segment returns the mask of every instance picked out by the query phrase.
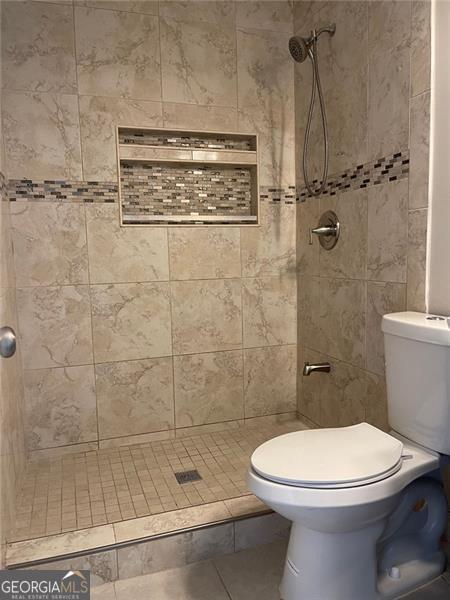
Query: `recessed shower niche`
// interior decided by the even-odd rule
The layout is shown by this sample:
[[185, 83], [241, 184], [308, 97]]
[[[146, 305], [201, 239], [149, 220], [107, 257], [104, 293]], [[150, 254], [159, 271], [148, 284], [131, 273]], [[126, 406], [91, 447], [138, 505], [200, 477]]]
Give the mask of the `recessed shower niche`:
[[258, 150], [257, 135], [129, 127], [118, 127], [117, 132], [117, 146], [121, 226], [150, 225], [189, 225], [228, 224], [257, 225], [259, 196], [258, 183]]

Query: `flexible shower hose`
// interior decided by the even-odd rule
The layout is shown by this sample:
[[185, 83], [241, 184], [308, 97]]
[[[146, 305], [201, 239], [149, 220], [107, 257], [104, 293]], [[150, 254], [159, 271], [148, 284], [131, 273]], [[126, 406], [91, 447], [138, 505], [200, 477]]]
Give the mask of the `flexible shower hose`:
[[[309, 193], [314, 196], [321, 194], [324, 190], [327, 182], [329, 155], [328, 133], [325, 107], [320, 79], [317, 57], [317, 38], [314, 31], [312, 47], [308, 52], [312, 62], [313, 76], [312, 89], [308, 117], [304, 140], [303, 155], [303, 172], [305, 184]], [[307, 168], [307, 162], [309, 150], [309, 143], [311, 124], [313, 115], [316, 96], [316, 87], [318, 92], [321, 115], [324, 144], [324, 160], [322, 176], [322, 181], [318, 188], [314, 188], [309, 179]]]

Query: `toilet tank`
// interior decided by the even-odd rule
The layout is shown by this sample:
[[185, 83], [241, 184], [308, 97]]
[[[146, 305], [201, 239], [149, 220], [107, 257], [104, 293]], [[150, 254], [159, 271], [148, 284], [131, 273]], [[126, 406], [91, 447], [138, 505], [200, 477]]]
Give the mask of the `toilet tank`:
[[392, 429], [414, 442], [441, 453], [450, 455], [450, 318], [430, 315], [414, 312], [401, 312], [385, 315], [382, 320], [382, 329], [384, 336], [388, 413], [389, 423]]

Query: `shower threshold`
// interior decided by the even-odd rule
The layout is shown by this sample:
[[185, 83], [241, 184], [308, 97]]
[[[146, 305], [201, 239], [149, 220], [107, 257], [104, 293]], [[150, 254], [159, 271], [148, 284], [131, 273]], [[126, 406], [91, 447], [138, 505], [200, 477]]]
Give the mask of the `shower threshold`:
[[251, 454], [256, 447], [268, 439], [283, 433], [308, 428], [302, 421], [292, 420], [287, 422], [261, 426], [244, 426], [234, 429], [160, 441], [72, 454], [31, 463], [17, 499], [17, 520], [6, 551], [7, 568], [28, 567], [60, 559], [103, 551], [271, 512], [268, 508], [248, 492], [245, 480]]

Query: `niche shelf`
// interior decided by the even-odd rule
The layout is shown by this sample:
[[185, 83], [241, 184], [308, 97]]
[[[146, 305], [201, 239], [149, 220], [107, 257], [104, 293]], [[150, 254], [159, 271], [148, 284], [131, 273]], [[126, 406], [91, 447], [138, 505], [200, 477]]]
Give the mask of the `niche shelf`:
[[221, 224], [258, 225], [259, 205], [258, 170], [258, 142], [256, 134], [246, 134], [130, 127], [117, 127], [117, 145], [120, 215], [122, 226], [150, 225], [213, 225]]

